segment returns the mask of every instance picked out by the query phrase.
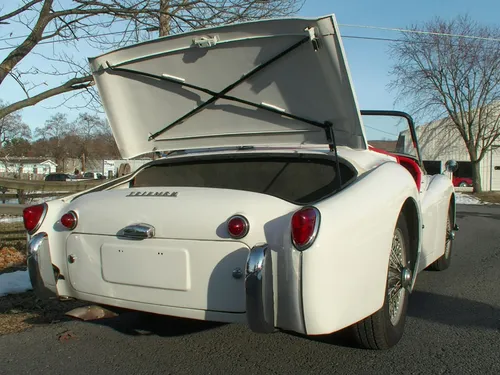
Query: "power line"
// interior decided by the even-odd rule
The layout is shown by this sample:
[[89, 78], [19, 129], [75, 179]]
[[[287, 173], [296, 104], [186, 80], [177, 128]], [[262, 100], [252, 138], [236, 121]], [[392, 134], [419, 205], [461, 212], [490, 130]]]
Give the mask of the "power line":
[[461, 38], [478, 39], [478, 40], [493, 41], [500, 42], [500, 38], [484, 37], [476, 36], [472, 35], [458, 34], [447, 33], [426, 31], [418, 30], [413, 30], [397, 28], [381, 27], [365, 25], [341, 24], [338, 25], [345, 27], [364, 28], [382, 30], [389, 31], [393, 31], [405, 33], [414, 33], [432, 35], [441, 36], [445, 36]]
[[[130, 22], [130, 20], [124, 19], [119, 19], [117, 20], [112, 20], [114, 21], [96, 23], [91, 25], [92, 26], [96, 26], [105, 27], [113, 23], [128, 22]], [[23, 35], [19, 36], [9, 37], [0, 38], [0, 42], [3, 41], [8, 41], [18, 39], [24, 39], [28, 37], [30, 35]], [[52, 32], [48, 32], [42, 37], [44, 37], [53, 33]]]
[[[414, 33], [431, 35], [473, 39], [488, 41], [500, 42], [500, 38], [482, 37], [473, 35], [459, 34], [446, 33], [417, 30], [404, 29], [400, 28], [382, 27], [367, 25], [345, 24], [339, 24], [339, 26], [344, 27], [371, 29], [407, 33]], [[352, 36], [343, 36], [348, 38], [369, 39], [384, 41], [404, 41], [399, 39]], [[24, 36], [19, 36], [4, 38], [0, 38], [0, 42], [26, 38], [30, 35], [22, 35]], [[121, 19], [119, 20], [112, 21], [112, 23], [125, 22], [130, 22], [130, 20]], [[92, 26], [103, 26], [109, 22], [93, 24]], [[138, 31], [148, 31], [148, 28], [146, 28]], [[138, 30], [132, 30], [126, 32], [135, 32]], [[4, 50], [8, 48], [0, 48], [0, 50]], [[115, 35], [113, 34], [102, 34], [105, 35]], [[81, 39], [86, 37], [84, 36], [78, 38]], [[117, 32], [117, 34], [122, 34], [122, 32]]]
[[[95, 38], [104, 36], [121, 35], [128, 33], [134, 33], [138, 31], [146, 31], [149, 29], [145, 28], [147, 29], [131, 30], [119, 32], [113, 32], [100, 34], [96, 36], [97, 35], [86, 35], [78, 37], [78, 41], [80, 39], [84, 39]], [[59, 43], [74, 41], [77, 40], [74, 38], [70, 38], [70, 39], [48, 40], [37, 43], [37, 45], [41, 45]], [[0, 50], [8, 50], [18, 48], [16, 47], [8, 46], [10, 47], [1, 47]]]
[[391, 133], [374, 127], [373, 126], [369, 126], [365, 124], [364, 125], [365, 127], [385, 134], [397, 137], [399, 135]]
[[[409, 40], [391, 38], [373, 37], [364, 36], [346, 35], [341, 35], [342, 39], [357, 39], [375, 41], [399, 42], [406, 43], [424, 43], [426, 42], [407, 41]], [[149, 31], [149, 27], [144, 29], [134, 30], [130, 30], [119, 32], [113, 32], [101, 34], [97, 35], [99, 36], [90, 35], [78, 37], [78, 39], [82, 39], [95, 38], [103, 36], [122, 35], [128, 33], [134, 33], [138, 31]], [[37, 45], [41, 45], [73, 41], [76, 39], [72, 38], [71, 39], [53, 40], [43, 41], [38, 43]], [[0, 47], [0, 51], [5, 50], [9, 50], [17, 48], [9, 46], [10, 47]]]
[[401, 42], [406, 43], [416, 43], [418, 42], [406, 41], [408, 40], [390, 38], [374, 37], [360, 36], [346, 35], [342, 35], [341, 38], [344, 39], [359, 39], [364, 40], [383, 41]]

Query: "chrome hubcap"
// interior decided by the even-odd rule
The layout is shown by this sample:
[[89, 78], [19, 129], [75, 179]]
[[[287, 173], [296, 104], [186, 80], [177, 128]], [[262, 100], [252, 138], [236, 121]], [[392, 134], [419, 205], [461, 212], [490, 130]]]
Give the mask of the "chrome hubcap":
[[397, 228], [394, 234], [390, 256], [388, 278], [388, 290], [389, 312], [390, 320], [393, 325], [397, 325], [402, 315], [402, 307], [406, 291], [405, 289], [410, 285], [412, 276], [411, 274], [411, 270], [405, 266], [407, 261], [403, 234], [399, 228]]

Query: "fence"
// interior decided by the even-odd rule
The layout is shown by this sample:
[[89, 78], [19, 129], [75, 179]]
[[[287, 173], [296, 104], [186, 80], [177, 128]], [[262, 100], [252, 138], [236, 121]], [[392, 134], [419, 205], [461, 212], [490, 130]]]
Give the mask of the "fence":
[[40, 198], [58, 196], [62, 196], [86, 190], [105, 183], [109, 182], [109, 180], [92, 180], [70, 181], [57, 181], [29, 180], [24, 180], [0, 177], [0, 202], [4, 203], [0, 205], [0, 213], [6, 214], [9, 209], [5, 203], [12, 200], [17, 199], [19, 204], [24, 204], [36, 198]]
[[0, 215], [13, 215], [18, 216], [22, 215], [22, 212], [24, 208], [28, 206], [29, 205], [23, 204], [0, 204]]
[[7, 178], [14, 179], [14, 176], [20, 176], [17, 178], [24, 180], [44, 180], [45, 174], [24, 173], [1, 172], [0, 172], [0, 178]]

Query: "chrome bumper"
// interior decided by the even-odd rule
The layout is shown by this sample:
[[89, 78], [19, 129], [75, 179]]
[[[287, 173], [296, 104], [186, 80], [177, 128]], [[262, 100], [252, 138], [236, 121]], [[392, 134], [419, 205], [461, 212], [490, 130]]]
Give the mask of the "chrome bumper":
[[28, 244], [27, 265], [32, 286], [36, 294], [40, 298], [47, 299], [53, 297], [57, 297], [56, 291], [56, 279], [51, 259], [47, 233], [41, 232], [32, 237]]
[[250, 329], [255, 332], [264, 333], [269, 333], [273, 332], [275, 328], [274, 319], [274, 306], [273, 283], [272, 267], [271, 250], [267, 244], [255, 246], [251, 249], [247, 259], [245, 278], [246, 306], [247, 321]]

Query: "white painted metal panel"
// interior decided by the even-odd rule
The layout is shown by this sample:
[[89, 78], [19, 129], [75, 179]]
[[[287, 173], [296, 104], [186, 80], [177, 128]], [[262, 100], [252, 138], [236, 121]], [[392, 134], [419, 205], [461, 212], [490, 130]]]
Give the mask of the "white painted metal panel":
[[[122, 300], [136, 301], [142, 303], [184, 308], [230, 312], [245, 312], [244, 278], [233, 278], [233, 272], [237, 267], [244, 271], [249, 248], [240, 242], [232, 241], [192, 241], [157, 239], [128, 241], [109, 236], [72, 234], [68, 237], [66, 254], [77, 259], [68, 265], [69, 278], [72, 288], [79, 292]], [[107, 253], [112, 249], [124, 249], [123, 253], [111, 255]], [[101, 257], [101, 249], [105, 249]]]
[[141, 241], [133, 241], [130, 243], [104, 244], [101, 249], [102, 272], [104, 281], [114, 283], [128, 285], [143, 286], [149, 288], [180, 290], [186, 291], [190, 289], [190, 275], [189, 254], [187, 249], [183, 248], [174, 248], [162, 246], [144, 246]]

